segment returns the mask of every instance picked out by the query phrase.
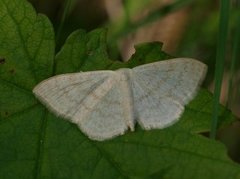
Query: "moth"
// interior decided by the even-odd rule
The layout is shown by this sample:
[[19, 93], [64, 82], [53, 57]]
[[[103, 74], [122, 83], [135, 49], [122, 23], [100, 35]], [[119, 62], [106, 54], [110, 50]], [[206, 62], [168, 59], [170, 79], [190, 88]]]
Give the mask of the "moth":
[[194, 97], [205, 76], [207, 70], [207, 66], [201, 62], [190, 58], [176, 58], [143, 65], [131, 69], [127, 68], [118, 69], [117, 71], [105, 70], [63, 74], [54, 76], [39, 83], [32, 91], [35, 95], [47, 108], [58, 116], [60, 116], [78, 125], [82, 132], [86, 134], [91, 139], [101, 141], [106, 140], [125, 133], [129, 129], [133, 132], [136, 122], [145, 130], [165, 128], [175, 123], [180, 117], [184, 110], [184, 106]]

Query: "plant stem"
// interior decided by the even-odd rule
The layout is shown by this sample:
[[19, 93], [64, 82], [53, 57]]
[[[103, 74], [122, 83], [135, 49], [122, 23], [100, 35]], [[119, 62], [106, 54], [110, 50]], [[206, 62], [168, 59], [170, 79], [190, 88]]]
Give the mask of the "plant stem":
[[219, 30], [217, 46], [216, 58], [215, 71], [215, 75], [214, 77], [215, 81], [213, 99], [213, 106], [212, 121], [210, 134], [210, 138], [215, 139], [216, 137], [217, 126], [218, 122], [219, 104], [220, 96], [221, 92], [222, 80], [224, 71], [224, 67], [225, 53], [227, 39], [228, 29], [229, 14], [230, 2], [229, 0], [221, 0], [220, 3], [220, 17]]
[[57, 31], [56, 40], [56, 44], [59, 44], [61, 34], [62, 34], [63, 27], [66, 19], [69, 14], [71, 6], [72, 6], [73, 0], [65, 0], [65, 2], [63, 14], [61, 18], [61, 20]]

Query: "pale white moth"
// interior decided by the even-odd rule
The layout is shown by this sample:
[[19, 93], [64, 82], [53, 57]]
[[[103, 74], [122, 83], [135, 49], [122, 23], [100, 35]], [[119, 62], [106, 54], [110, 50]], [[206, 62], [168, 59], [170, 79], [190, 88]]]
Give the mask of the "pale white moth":
[[205, 76], [207, 70], [207, 66], [201, 62], [190, 58], [176, 58], [143, 65], [132, 68], [124, 68], [113, 71], [107, 70], [73, 73], [57, 75], [43, 81], [32, 90], [35, 95], [47, 108], [58, 116], [60, 116], [78, 125], [82, 132], [86, 134], [90, 139], [102, 141], [120, 135], [124, 134], [127, 129], [134, 131], [136, 121], [145, 130], [165, 128], [175, 123], [180, 117], [184, 110], [184, 106], [194, 97]]

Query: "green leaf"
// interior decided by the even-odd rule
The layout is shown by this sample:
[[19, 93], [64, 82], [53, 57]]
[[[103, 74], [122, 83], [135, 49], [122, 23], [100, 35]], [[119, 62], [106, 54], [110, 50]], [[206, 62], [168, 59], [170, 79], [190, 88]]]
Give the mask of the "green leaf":
[[[127, 63], [109, 60], [106, 44], [106, 29], [100, 29], [87, 33], [81, 30], [75, 32], [69, 37], [59, 53], [54, 57], [54, 35], [52, 25], [44, 15], [37, 15], [30, 5], [24, 0], [0, 0], [0, 55], [1, 59], [0, 66], [0, 178], [126, 178], [240, 178], [240, 166], [229, 159], [225, 147], [220, 143], [202, 136], [197, 132], [208, 131], [210, 125], [212, 102], [212, 95], [207, 91], [202, 89], [191, 103], [186, 106], [186, 110], [178, 123], [165, 129], [146, 131], [137, 126], [136, 132], [128, 132], [124, 135], [105, 142], [90, 141], [75, 125], [52, 114], [34, 98], [31, 90], [37, 83], [55, 74], [104, 69], [115, 69], [125, 67], [132, 67], [142, 64], [170, 58], [167, 54], [161, 51], [161, 44], [157, 43], [142, 44], [136, 47], [136, 52]], [[235, 120], [231, 113], [222, 108], [219, 115], [222, 119], [221, 127]]]

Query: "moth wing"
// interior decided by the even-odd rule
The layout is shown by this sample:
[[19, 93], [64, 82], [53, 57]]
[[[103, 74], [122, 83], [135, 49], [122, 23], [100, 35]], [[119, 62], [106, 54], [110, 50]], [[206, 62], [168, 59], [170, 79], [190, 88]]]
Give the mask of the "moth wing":
[[[101, 141], [112, 138], [116, 136], [124, 134], [127, 129], [129, 128], [134, 131], [134, 126], [133, 109], [131, 105], [129, 99], [127, 95], [127, 83], [121, 80], [111, 79], [113, 84], [111, 88], [99, 101], [94, 107], [89, 115], [78, 122], [79, 127], [92, 139]], [[73, 118], [79, 119], [78, 115], [82, 115], [79, 111]]]
[[[57, 115], [67, 119], [76, 124], [81, 128], [83, 132], [93, 139], [100, 140], [104, 140], [124, 133], [127, 129], [129, 125], [129, 121], [133, 120], [128, 112], [125, 111], [124, 105], [126, 98], [121, 97], [122, 87], [118, 88], [117, 86], [123, 86], [118, 83], [120, 79], [118, 73], [111, 71], [97, 71], [93, 72], [78, 73], [59, 75], [45, 80], [36, 86], [33, 90], [33, 92], [39, 100], [43, 103], [52, 111]], [[125, 114], [126, 118], [123, 118]]]
[[167, 127], [177, 121], [184, 109], [184, 105], [186, 105], [195, 95], [199, 87], [205, 76], [207, 68], [206, 65], [196, 60], [187, 58], [177, 58], [153, 63], [136, 67], [133, 70], [131, 81], [132, 86], [133, 90], [135, 114], [139, 123], [144, 129], [161, 128]]

